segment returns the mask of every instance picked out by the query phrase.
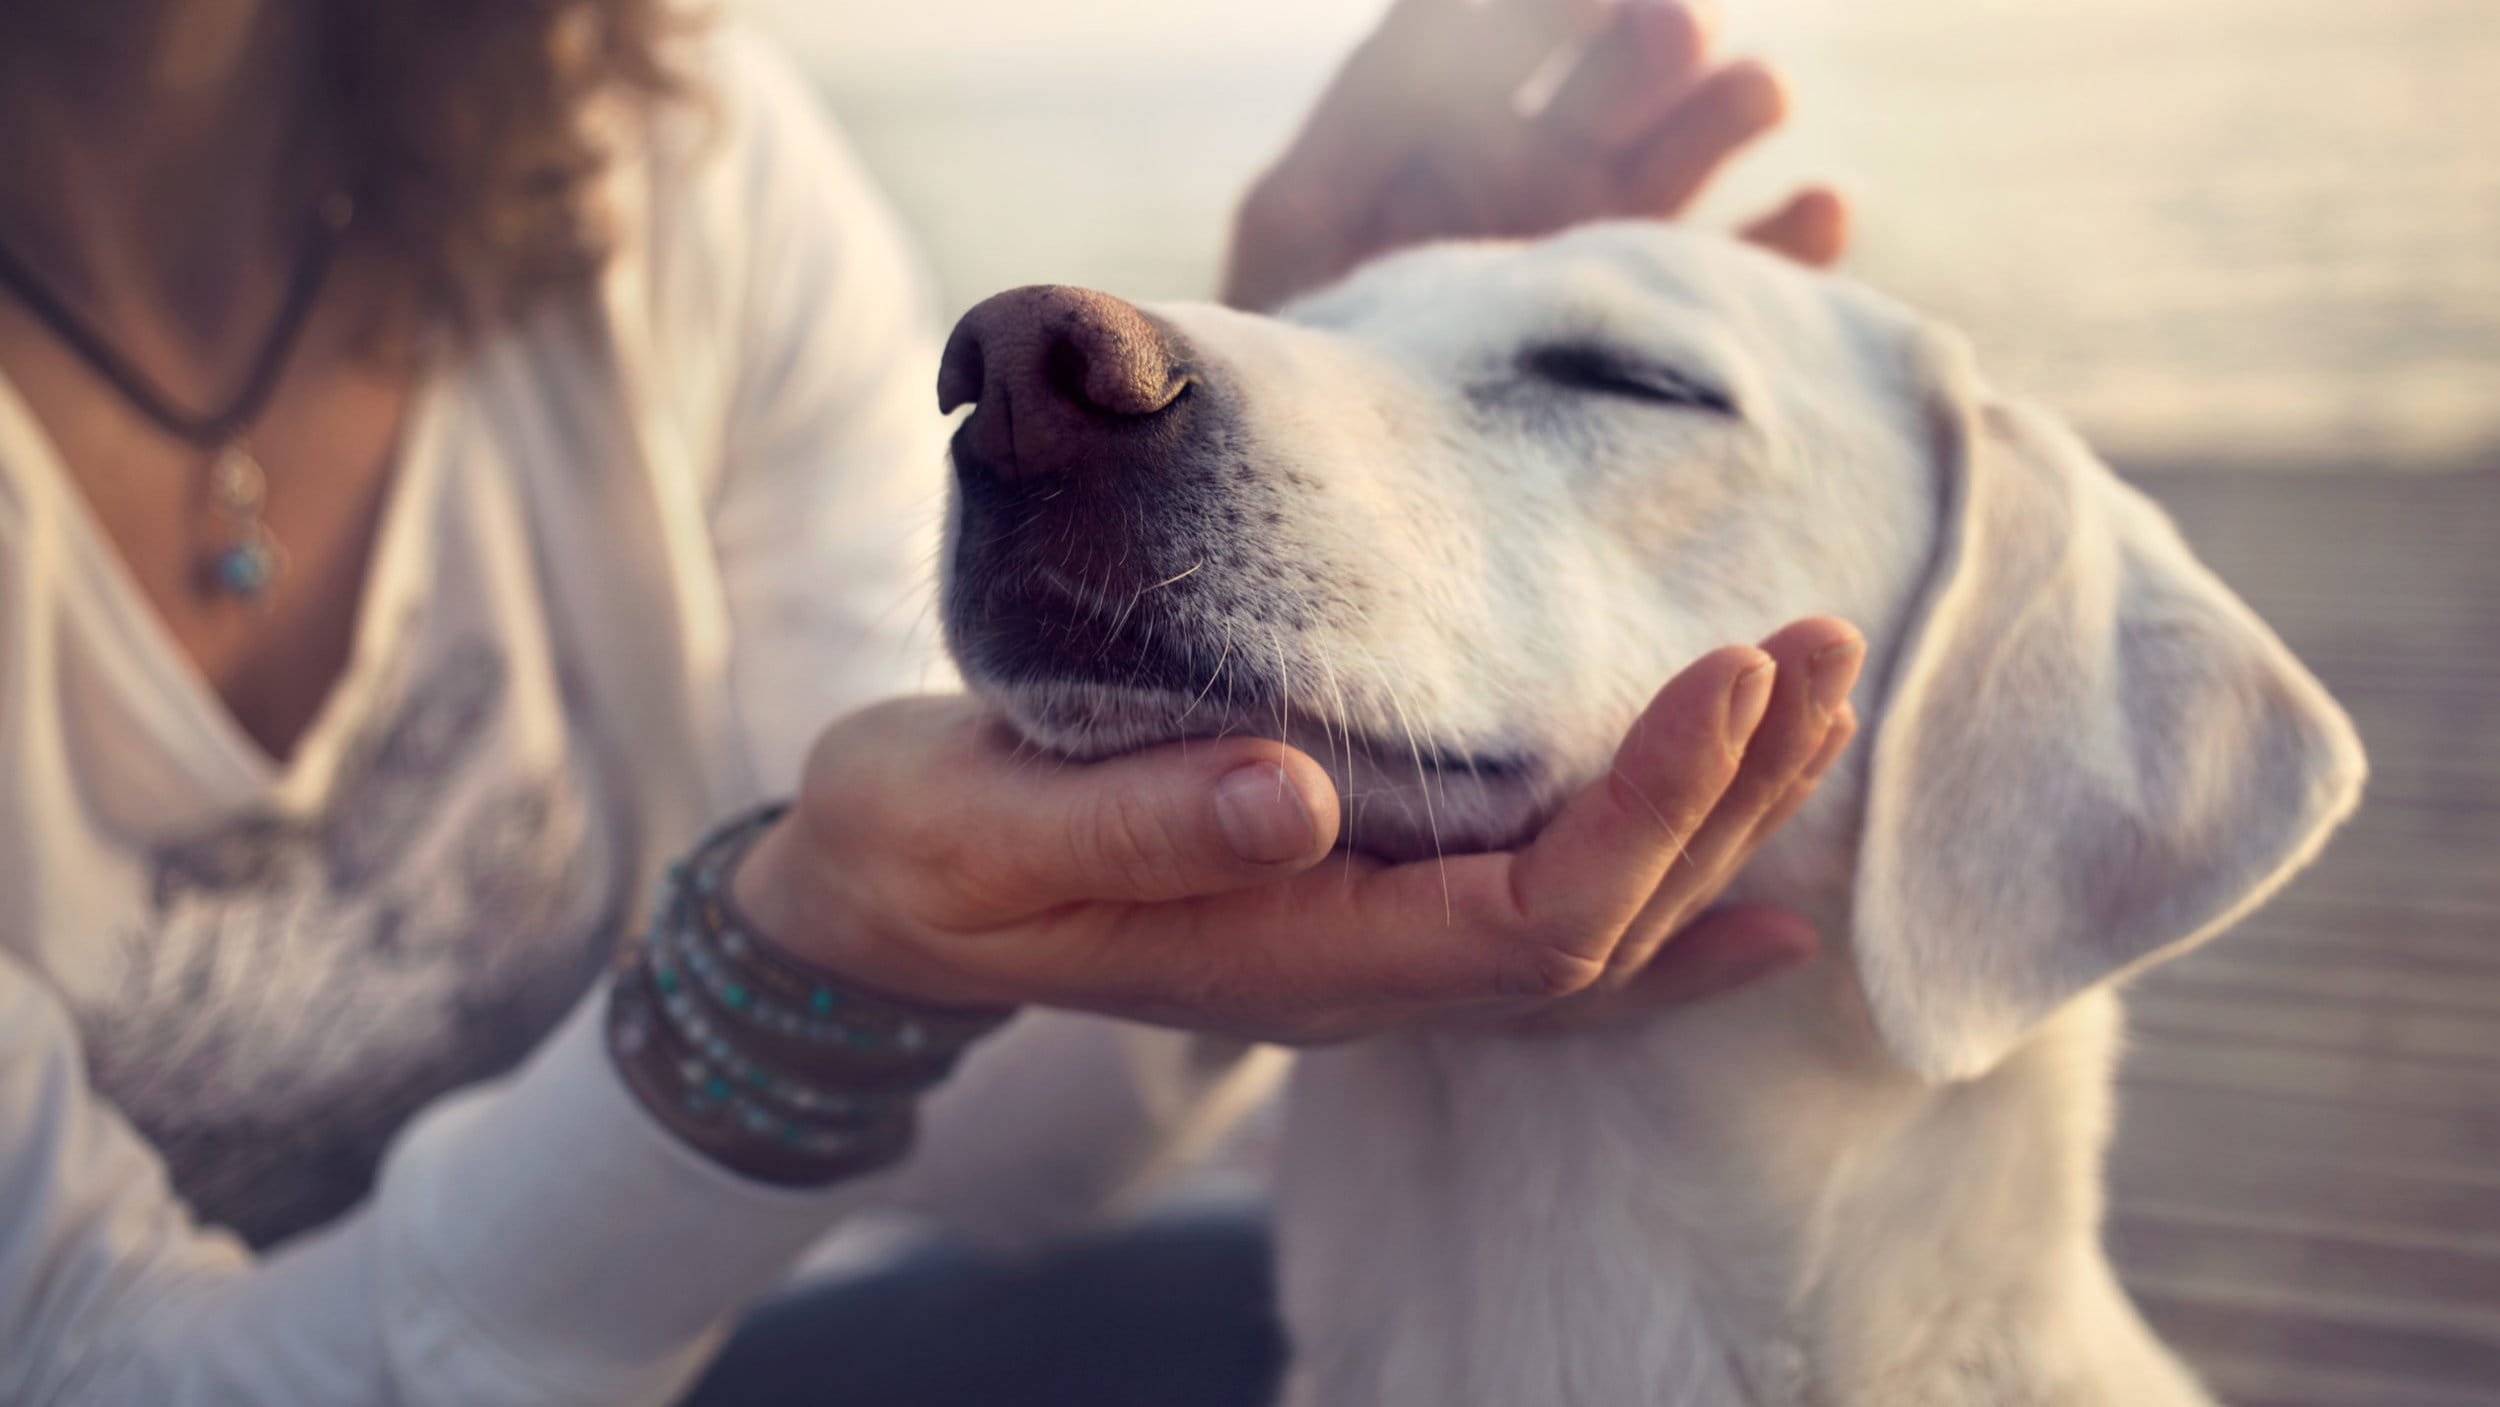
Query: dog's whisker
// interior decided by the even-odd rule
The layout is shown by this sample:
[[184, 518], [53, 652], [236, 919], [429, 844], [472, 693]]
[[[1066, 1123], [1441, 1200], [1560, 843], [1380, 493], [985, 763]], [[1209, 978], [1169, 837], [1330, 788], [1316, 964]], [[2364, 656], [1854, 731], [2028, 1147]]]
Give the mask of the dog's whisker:
[[1203, 557], [1190, 567], [1162, 581], [1138, 589], [1132, 593], [1116, 618], [1107, 630], [1104, 641], [1096, 655], [1098, 659], [1113, 647], [1121, 630], [1146, 595], [1169, 586], [1192, 575], [1206, 565]]
[[[1343, 688], [1326, 653], [1321, 651], [1318, 657], [1331, 694], [1331, 706], [1323, 715], [1323, 723], [1333, 716], [1343, 744], [1345, 762], [1342, 774], [1348, 787], [1352, 787], [1355, 774], [1354, 737]], [[1343, 879], [1349, 888], [1355, 877], [1353, 862], [1359, 824], [1360, 806], [1349, 804], [1346, 813], [1346, 831], [1340, 846], [1344, 850]]]
[[1235, 686], [1237, 679], [1237, 672], [1227, 672], [1224, 679], [1225, 691], [1224, 724], [1219, 736], [1229, 735], [1238, 716], [1235, 706]]
[[1232, 623], [1228, 615], [1223, 622], [1222, 644], [1218, 659], [1207, 680], [1180, 715], [1180, 719], [1185, 722], [1203, 702], [1217, 680], [1224, 675], [1231, 651]]
[[1120, 555], [1112, 570], [1115, 577], [1125, 568], [1136, 543], [1140, 539], [1142, 526], [1135, 521], [1135, 510], [1133, 505], [1123, 504], [1121, 511], [1123, 530], [1120, 535]]
[[1283, 640], [1279, 637], [1274, 643], [1277, 654], [1280, 684], [1280, 691], [1276, 708], [1276, 723], [1280, 752], [1289, 736], [1291, 715], [1291, 686], [1290, 663]]
[[1437, 813], [1433, 804], [1430, 783], [1421, 748], [1396, 688], [1384, 674], [1382, 680], [1383, 690], [1402, 730], [1405, 734], [1416, 771], [1444, 900], [1445, 924], [1454, 924], [1454, 906], [1449, 885], [1448, 870], [1438, 829]]
[[1166, 588], [1197, 573], [1206, 565], [1206, 559], [1202, 557], [1188, 568], [1172, 576], [1141, 589], [1138, 594], [1142, 595]]

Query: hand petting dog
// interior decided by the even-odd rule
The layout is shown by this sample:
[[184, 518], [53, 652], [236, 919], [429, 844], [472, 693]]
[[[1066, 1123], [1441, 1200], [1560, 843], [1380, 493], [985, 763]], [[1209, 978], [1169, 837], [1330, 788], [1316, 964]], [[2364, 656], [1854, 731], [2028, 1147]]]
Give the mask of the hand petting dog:
[[[1234, 306], [1262, 311], [1337, 278], [1372, 257], [1433, 238], [1534, 237], [1595, 219], [1677, 217], [1737, 151], [1784, 120], [1788, 96], [1778, 74], [1756, 62], [1713, 59], [1714, 15], [1702, 4], [1649, 0], [1396, 0], [1379, 27], [1344, 65], [1287, 151], [1255, 184], [1239, 209], [1223, 298]], [[1831, 264], [1847, 243], [1847, 206], [1830, 190], [1810, 186], [1747, 226], [1744, 236], [1809, 265]], [[1554, 64], [1570, 65], [1548, 94], [1525, 91]]]
[[1328, 1042], [1436, 1020], [1572, 1021], [1710, 996], [1812, 957], [1816, 938], [1801, 919], [1772, 909], [1704, 910], [1768, 834], [1800, 804], [1856, 728], [1845, 699], [1863, 658], [1857, 632], [1827, 617], [1792, 624], [1756, 647], [1726, 646], [1686, 668], [1659, 693], [1630, 731], [1608, 775], [1580, 791], [1523, 849], [1391, 865], [1355, 854], [1327, 863], [1340, 829], [1340, 797], [1316, 760], [1274, 741], [1245, 737], [1178, 743], [1089, 764], [1036, 757], [972, 700], [944, 695], [895, 700], [837, 723], [815, 748], [797, 806], [759, 841], [736, 877], [736, 896], [752, 921], [798, 956], [896, 994], [944, 1005], [1044, 1004], [1217, 1033], [1292, 1043]]

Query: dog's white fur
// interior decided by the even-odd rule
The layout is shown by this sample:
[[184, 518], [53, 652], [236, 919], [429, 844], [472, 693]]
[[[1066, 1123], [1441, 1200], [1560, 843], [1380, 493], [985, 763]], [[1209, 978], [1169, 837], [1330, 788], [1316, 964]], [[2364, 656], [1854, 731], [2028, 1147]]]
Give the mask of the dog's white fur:
[[[2277, 887], [2356, 801], [2364, 762], [2345, 717], [2273, 636], [2194, 560], [2164, 518], [2040, 411], [1994, 397], [1954, 340], [1873, 294], [1717, 239], [1626, 224], [1528, 246], [1445, 247], [1391, 259], [1269, 321], [1198, 307], [1162, 308], [1239, 409], [1235, 452], [1284, 519], [1273, 532], [1207, 550], [1200, 592], [1169, 610], [1268, 683], [1255, 709], [1177, 695], [979, 681], [1038, 737], [1094, 753], [1220, 725], [1263, 728], [1324, 756], [1353, 801], [1353, 842], [1397, 856], [1510, 840], [1596, 774], [1652, 688], [1701, 651], [1812, 612], [1841, 614], [1867, 631], [1862, 743], [1740, 879], [1737, 895], [1801, 909], [1828, 938], [1825, 960], [1732, 997], [1603, 1032], [1537, 1041], [1412, 1034], [1306, 1054], [1292, 1079], [1279, 1233], [1296, 1407], [1538, 1407], [1748, 1403], [1817, 1407], [2166, 1406], [2207, 1400], [2138, 1320], [2097, 1244], [2120, 976], [2209, 936]], [[1724, 391], [1738, 417], [1541, 379], [1522, 356], [1552, 345], [1590, 348]], [[1265, 593], [1299, 598], [1303, 611], [1245, 610]], [[1449, 759], [1504, 758], [1481, 776]]]

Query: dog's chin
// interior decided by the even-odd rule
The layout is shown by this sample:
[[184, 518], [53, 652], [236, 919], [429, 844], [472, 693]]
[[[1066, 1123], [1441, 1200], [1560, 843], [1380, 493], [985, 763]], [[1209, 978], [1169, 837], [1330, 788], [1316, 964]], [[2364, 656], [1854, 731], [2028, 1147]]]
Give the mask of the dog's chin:
[[975, 680], [972, 689], [1037, 749], [1075, 761], [1093, 761], [1167, 743], [1257, 731], [1244, 727], [1221, 706], [1210, 707], [1179, 692], [1157, 688], [1121, 686], [1071, 679], [1042, 679], [1003, 685]]
[[1523, 844], [1549, 816], [1555, 803], [1547, 772], [1531, 755], [1474, 753], [1419, 740], [1371, 740], [1274, 703], [1251, 704], [1170, 690], [1073, 679], [1042, 679], [1003, 684], [973, 679], [972, 689], [1036, 749], [1075, 761], [1094, 761], [1165, 744], [1223, 737], [1257, 737], [1285, 741], [1322, 763], [1341, 797], [1340, 846], [1394, 864]]

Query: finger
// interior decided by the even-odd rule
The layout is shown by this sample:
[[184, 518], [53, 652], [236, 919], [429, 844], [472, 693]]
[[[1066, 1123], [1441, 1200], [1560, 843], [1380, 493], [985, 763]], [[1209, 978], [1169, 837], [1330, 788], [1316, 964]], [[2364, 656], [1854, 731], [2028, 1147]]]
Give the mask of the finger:
[[1461, 0], [1462, 8], [1484, 11], [1509, 11], [1508, 19], [1515, 30], [1550, 39], [1573, 35], [1587, 36], [1603, 32], [1626, 0]]
[[1442, 112], [1461, 105], [1490, 109], [1505, 107], [1528, 77], [1569, 39], [1603, 28], [1617, 0], [1400, 0], [1383, 20], [1366, 59], [1403, 86], [1422, 85], [1432, 91]]
[[1661, 124], [1697, 76], [1710, 40], [1709, 19], [1695, 6], [1658, 0], [1636, 0], [1621, 7], [1607, 33], [1585, 48], [1578, 62], [1537, 119], [1552, 133], [1612, 153]]
[[1836, 262], [1846, 250], [1850, 232], [1850, 210], [1845, 200], [1829, 188], [1811, 187], [1797, 193], [1772, 212], [1742, 227], [1742, 237], [1811, 267], [1826, 267]]
[[[1231, 1017], [1241, 1030], [1268, 1039], [1326, 1038], [1381, 1025], [1420, 1010], [1549, 1011], [1557, 1024], [1571, 1025], [1575, 1013], [1698, 1000], [1801, 964], [1818, 950], [1812, 927], [1786, 911], [1748, 906], [1713, 913], [1691, 925], [1671, 952], [1597, 1007], [1583, 1002], [1550, 1003], [1546, 968], [1524, 970], [1515, 930], [1456, 917], [1500, 903], [1508, 890], [1508, 855], [1474, 855], [1453, 859], [1437, 879], [1430, 864], [1391, 866], [1357, 855], [1342, 876], [1333, 865], [1269, 886], [1177, 905], [1123, 909], [1103, 925], [1101, 909], [1088, 906], [1064, 920], [1060, 935], [1041, 925], [997, 962], [1020, 967], [1016, 989], [1029, 998], [1135, 1019], [1205, 1028]], [[1444, 922], [1414, 922], [1417, 911], [1443, 911], [1453, 916]]]
[[1746, 846], [1747, 855], [1765, 839], [1789, 821], [1811, 797], [1822, 778], [1854, 738], [1858, 730], [1858, 718], [1853, 705], [1844, 703], [1837, 713], [1821, 748], [1800, 774], [1787, 793], [1758, 823]]
[[1608, 1005], [1665, 1006], [1706, 1000], [1811, 961], [1819, 950], [1819, 938], [1805, 918], [1785, 910], [1761, 906], [1737, 906], [1708, 913], [1691, 924], [1667, 951]]
[[1832, 617], [1820, 617], [1793, 623], [1763, 642], [1762, 649], [1778, 663], [1772, 699], [1745, 752], [1742, 765], [1715, 808], [1689, 838], [1681, 861], [1652, 893], [1616, 952], [1614, 980], [1627, 980], [1669, 940], [1686, 917], [1712, 902], [1770, 831], [1761, 823], [1786, 799], [1827, 744], [1836, 712], [1844, 705], [1864, 660], [1864, 640], [1853, 627]]
[[1786, 88], [1774, 71], [1756, 62], [1731, 63], [1698, 80], [1663, 122], [1641, 138], [1622, 164], [1625, 206], [1656, 216], [1671, 216], [1681, 211], [1736, 150], [1784, 121], [1788, 106]]
[[1273, 176], [1293, 170], [1292, 184], [1336, 198], [1384, 185], [1419, 145], [1471, 108], [1484, 117], [1505, 112], [1526, 76], [1570, 34], [1599, 26], [1618, 0], [1399, 0], [1333, 76]]
[[1715, 651], [1678, 673], [1644, 710], [1612, 758], [1607, 775], [1581, 789], [1511, 862], [1507, 881], [1509, 913], [1481, 909], [1521, 950], [1528, 990], [1574, 991], [1602, 971], [1616, 940], [1681, 853], [1686, 840], [1707, 816], [1737, 771], [1741, 747], [1764, 713], [1773, 686], [1771, 659], [1753, 647], [1734, 646]]
[[1161, 902], [1269, 883], [1314, 864], [1331, 850], [1338, 825], [1338, 797], [1323, 768], [1306, 754], [1271, 740], [1239, 738], [1170, 744], [1098, 762], [1039, 768], [992, 743], [975, 759], [978, 814], [953, 813], [946, 823], [974, 827], [978, 848], [963, 848], [959, 863], [1018, 899], [1025, 914], [1072, 900]]

